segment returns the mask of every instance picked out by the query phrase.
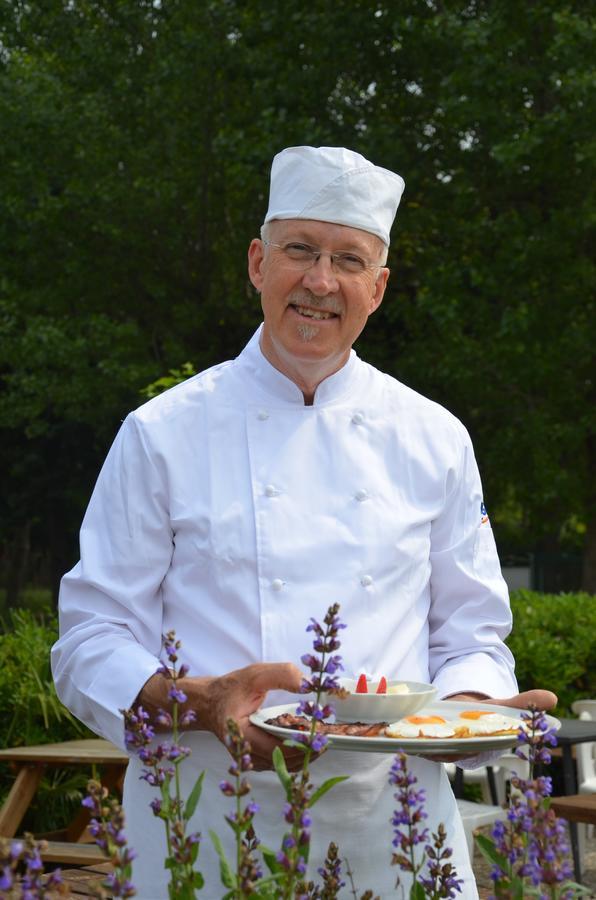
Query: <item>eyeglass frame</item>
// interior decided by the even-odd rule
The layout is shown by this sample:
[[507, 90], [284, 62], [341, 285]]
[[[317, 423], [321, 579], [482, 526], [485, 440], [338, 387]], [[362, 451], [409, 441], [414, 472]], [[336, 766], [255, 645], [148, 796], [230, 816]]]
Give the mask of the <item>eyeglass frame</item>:
[[[374, 263], [368, 262], [357, 253], [348, 250], [332, 251], [326, 248], [320, 248], [314, 247], [307, 243], [302, 241], [289, 241], [285, 244], [280, 244], [265, 238], [261, 238], [263, 244], [285, 252], [287, 247], [292, 244], [297, 244], [303, 246], [312, 252], [313, 256], [311, 262], [304, 266], [297, 267], [303, 271], [307, 271], [313, 267], [319, 260], [324, 252], [329, 255], [331, 267], [336, 274], [345, 275], [352, 275], [363, 274], [366, 269], [377, 270], [385, 267], [383, 263]], [[337, 257], [342, 255], [352, 256], [361, 261], [364, 267], [363, 272], [342, 272], [337, 263]], [[290, 260], [292, 262], [298, 262], [298, 260]]]

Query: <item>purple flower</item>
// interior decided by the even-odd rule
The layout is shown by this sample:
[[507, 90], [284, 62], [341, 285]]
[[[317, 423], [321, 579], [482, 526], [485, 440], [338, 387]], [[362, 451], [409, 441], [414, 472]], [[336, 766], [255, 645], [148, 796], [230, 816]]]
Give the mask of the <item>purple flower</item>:
[[172, 717], [170, 713], [164, 710], [160, 709], [157, 714], [155, 718], [156, 723], [166, 728], [171, 729], [173, 725], [173, 721]]
[[307, 653], [301, 656], [301, 662], [306, 666], [313, 672], [317, 672], [321, 670], [321, 663], [319, 657], [316, 656], [310, 653]]
[[17, 840], [15, 840], [10, 843], [9, 857], [11, 861], [16, 861], [22, 855], [24, 848], [24, 842]]
[[416, 778], [408, 772], [405, 754], [401, 753], [396, 755], [390, 770], [389, 782], [398, 789], [394, 795], [399, 804], [394, 812], [391, 822], [394, 829], [392, 844], [400, 852], [393, 855], [392, 863], [399, 865], [403, 869], [410, 872], [415, 876], [423, 864], [416, 861], [414, 849], [417, 845], [428, 842], [428, 828], [424, 828], [421, 824], [427, 817], [424, 807], [425, 797], [425, 790], [415, 790]]
[[181, 727], [187, 727], [191, 724], [196, 721], [196, 713], [192, 710], [187, 710], [181, 715], [179, 723]]
[[175, 702], [182, 704], [187, 702], [188, 698], [186, 694], [181, 690], [176, 687], [171, 687], [168, 692], [168, 697]]
[[343, 666], [342, 662], [341, 657], [336, 655], [337, 656], [332, 656], [328, 659], [324, 669], [325, 672], [331, 675], [339, 670], [343, 670]]
[[310, 743], [311, 750], [316, 753], [321, 753], [328, 744], [328, 740], [327, 736], [320, 732], [316, 732], [312, 739]]
[[289, 870], [291, 867], [290, 861], [287, 855], [282, 851], [278, 851], [276, 854], [276, 860], [284, 869]]

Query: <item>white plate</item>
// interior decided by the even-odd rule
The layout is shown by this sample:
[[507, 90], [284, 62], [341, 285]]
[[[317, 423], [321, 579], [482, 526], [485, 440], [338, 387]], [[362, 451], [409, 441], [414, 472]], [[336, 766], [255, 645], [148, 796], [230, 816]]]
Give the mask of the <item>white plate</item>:
[[[363, 737], [344, 735], [328, 735], [330, 748], [343, 750], [369, 752], [395, 753], [401, 750], [411, 755], [421, 754], [427, 756], [435, 754], [461, 756], [463, 752], [475, 754], [487, 751], [506, 750], [516, 745], [518, 737], [514, 734], [465, 738], [436, 739], [416, 738]], [[267, 724], [267, 719], [274, 718], [284, 713], [296, 714], [297, 703], [293, 703], [261, 709], [251, 715], [250, 720], [255, 725], [283, 740], [289, 738], [293, 735], [303, 733], [279, 726]], [[424, 714], [442, 716], [447, 720], [456, 719], [461, 711], [480, 708], [478, 703], [455, 701], [438, 701], [424, 707]], [[481, 708], [520, 719], [522, 710], [482, 703]], [[546, 715], [549, 728], [560, 729], [560, 723], [556, 718]]]

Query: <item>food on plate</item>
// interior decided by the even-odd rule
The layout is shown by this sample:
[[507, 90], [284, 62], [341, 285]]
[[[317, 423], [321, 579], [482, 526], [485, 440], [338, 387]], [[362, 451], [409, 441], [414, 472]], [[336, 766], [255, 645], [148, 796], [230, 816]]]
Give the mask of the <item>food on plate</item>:
[[518, 719], [488, 710], [464, 710], [455, 718], [449, 720], [437, 715], [418, 715], [410, 716], [387, 726], [386, 735], [390, 737], [403, 738], [464, 738], [483, 737], [516, 734], [521, 724]]
[[365, 694], [368, 693], [368, 685], [366, 677], [364, 674], [361, 674], [358, 679], [355, 691], [355, 693]]
[[452, 724], [448, 723], [443, 717], [435, 715], [414, 715], [405, 718], [395, 723], [388, 725], [385, 732], [388, 737], [405, 738], [450, 738], [456, 736], [456, 731]]
[[387, 694], [398, 694], [396, 695], [407, 694], [411, 692], [407, 684], [403, 683], [397, 683], [399, 684], [389, 685], [387, 689]]
[[[383, 735], [387, 726], [387, 722], [373, 723], [331, 723], [318, 721], [316, 725], [316, 731], [324, 734], [345, 735], [364, 737], [373, 737]], [[272, 725], [297, 731], [311, 731], [311, 719], [304, 716], [294, 715], [290, 713], [284, 713], [273, 718], [266, 720], [266, 724]]]
[[[406, 694], [410, 692], [407, 684], [402, 683], [392, 684], [388, 684], [387, 680], [385, 676], [381, 676], [374, 692], [376, 694]], [[361, 673], [358, 678], [354, 693], [359, 694], [366, 694], [371, 693], [366, 675]]]
[[[386, 737], [398, 739], [462, 739], [514, 735], [523, 725], [522, 721], [514, 717], [488, 710], [472, 709], [459, 712], [449, 710], [446, 718], [431, 711], [426, 714], [411, 715], [391, 724], [384, 722], [316, 722], [316, 731], [325, 734], [364, 737]], [[311, 727], [311, 718], [286, 712], [266, 720], [267, 724], [295, 731], [309, 731]]]
[[458, 737], [492, 736], [502, 734], [512, 734], [517, 732], [521, 724], [518, 719], [495, 712], [483, 710], [466, 710], [461, 712], [458, 719], [455, 723]]

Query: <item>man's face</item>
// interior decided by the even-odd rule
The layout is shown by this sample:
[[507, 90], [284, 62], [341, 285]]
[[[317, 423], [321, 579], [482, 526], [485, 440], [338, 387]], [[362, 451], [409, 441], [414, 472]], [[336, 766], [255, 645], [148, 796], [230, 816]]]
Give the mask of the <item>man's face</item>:
[[[249, 275], [254, 286], [260, 291], [264, 320], [261, 346], [265, 355], [279, 370], [295, 380], [294, 374], [302, 368], [317, 369], [324, 378], [339, 369], [347, 361], [351, 347], [363, 329], [369, 315], [377, 309], [382, 300], [389, 272], [388, 268], [368, 269], [356, 274], [335, 271], [328, 253], [323, 253], [311, 268], [296, 269], [283, 251], [255, 239], [249, 247]], [[270, 223], [268, 239], [281, 245], [297, 242], [332, 252], [350, 251], [372, 264], [380, 260], [383, 244], [376, 236], [359, 229], [311, 220], [278, 220]]]

